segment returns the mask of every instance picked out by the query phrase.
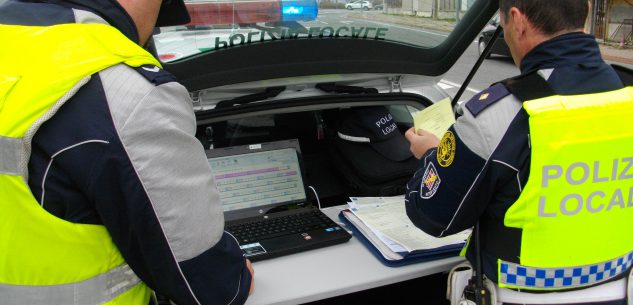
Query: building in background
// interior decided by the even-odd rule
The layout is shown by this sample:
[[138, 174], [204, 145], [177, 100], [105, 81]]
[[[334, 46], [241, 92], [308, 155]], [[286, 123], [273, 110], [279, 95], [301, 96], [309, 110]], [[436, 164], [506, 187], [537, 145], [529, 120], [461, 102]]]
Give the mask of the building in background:
[[632, 33], [633, 31], [633, 0], [592, 0], [592, 9], [590, 21], [588, 27], [588, 32], [596, 36], [596, 39], [608, 42], [627, 44], [631, 45], [633, 41]]
[[435, 19], [450, 20], [455, 20], [459, 21], [461, 17], [476, 0], [384, 0], [387, 8], [386, 13], [395, 14], [399, 14], [426, 17]]
[[629, 45], [633, 44], [633, 0], [591, 0], [592, 8], [591, 17], [587, 28], [588, 32], [594, 35], [599, 40], [606, 42], [620, 43]]
[[[633, 45], [633, 0], [590, 0], [592, 5], [590, 16], [586, 27], [586, 31], [596, 36], [599, 41], [614, 43], [621, 43], [625, 45]], [[384, 12], [390, 14], [397, 14], [424, 17], [442, 20], [450, 20], [459, 21], [476, 0], [384, 0], [386, 8]]]

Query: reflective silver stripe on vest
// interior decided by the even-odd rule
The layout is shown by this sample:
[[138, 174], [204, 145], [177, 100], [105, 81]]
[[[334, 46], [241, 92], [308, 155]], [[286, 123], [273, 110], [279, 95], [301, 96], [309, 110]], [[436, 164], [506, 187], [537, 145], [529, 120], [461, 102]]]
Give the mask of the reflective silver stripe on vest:
[[536, 293], [522, 292], [510, 289], [496, 287], [497, 299], [498, 303], [523, 304], [576, 304], [580, 303], [585, 304], [590, 303], [612, 301], [625, 299], [627, 295], [626, 289], [627, 283], [627, 279], [623, 278], [618, 280], [587, 288], [569, 291], [543, 292]]
[[633, 252], [605, 262], [590, 265], [560, 268], [539, 268], [523, 266], [518, 264], [502, 261], [500, 261], [500, 275], [499, 282], [512, 287], [532, 289], [551, 289], [574, 288], [583, 287], [600, 283], [615, 277], [628, 270], [633, 264]]
[[82, 281], [70, 284], [43, 286], [10, 285], [4, 284], [0, 284], [0, 303], [5, 304], [56, 305], [95, 305], [105, 303], [113, 299], [122, 294], [141, 282], [140, 280], [127, 264], [116, 268], [104, 274]]
[[20, 170], [19, 165], [22, 148], [22, 138], [13, 138], [0, 136], [0, 174], [20, 175]]

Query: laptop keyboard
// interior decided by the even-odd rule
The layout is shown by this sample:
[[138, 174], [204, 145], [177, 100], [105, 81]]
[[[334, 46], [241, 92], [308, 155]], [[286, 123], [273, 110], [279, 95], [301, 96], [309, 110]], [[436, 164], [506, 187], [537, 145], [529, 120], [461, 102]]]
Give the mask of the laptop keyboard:
[[338, 226], [333, 221], [319, 210], [312, 210], [308, 212], [295, 214], [278, 217], [263, 219], [257, 221], [237, 224], [227, 226], [227, 230], [233, 234], [238, 240], [240, 244], [248, 243], [276, 237], [297, 233], [303, 233], [312, 230], [322, 228], [324, 229]]

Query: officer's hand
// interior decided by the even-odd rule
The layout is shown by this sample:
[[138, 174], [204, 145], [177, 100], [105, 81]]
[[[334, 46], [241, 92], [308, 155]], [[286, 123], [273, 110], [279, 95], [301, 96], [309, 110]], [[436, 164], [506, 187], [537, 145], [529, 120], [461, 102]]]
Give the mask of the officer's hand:
[[410, 149], [415, 158], [419, 159], [430, 149], [437, 147], [439, 143], [439, 139], [433, 134], [427, 131], [421, 129], [416, 132], [413, 127], [406, 131], [405, 136], [410, 144]]
[[249, 291], [249, 295], [252, 294], [252, 293], [254, 289], [254, 270], [251, 264], [250, 260], [246, 259], [246, 267], [247, 267], [251, 274], [251, 283]]

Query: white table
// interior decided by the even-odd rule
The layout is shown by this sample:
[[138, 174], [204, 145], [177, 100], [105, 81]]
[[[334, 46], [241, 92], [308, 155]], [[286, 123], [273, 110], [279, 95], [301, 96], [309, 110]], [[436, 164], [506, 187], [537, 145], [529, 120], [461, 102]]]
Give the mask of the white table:
[[[448, 258], [398, 267], [388, 267], [384, 265], [375, 257], [369, 251], [359, 240], [354, 237], [346, 243], [252, 263], [255, 273], [255, 288], [253, 293], [245, 303], [249, 305], [264, 304], [299, 304], [351, 293], [408, 280], [436, 273], [447, 271], [453, 266], [464, 260], [460, 257]], [[348, 206], [336, 206], [322, 210], [327, 215], [339, 223], [338, 212]]]

